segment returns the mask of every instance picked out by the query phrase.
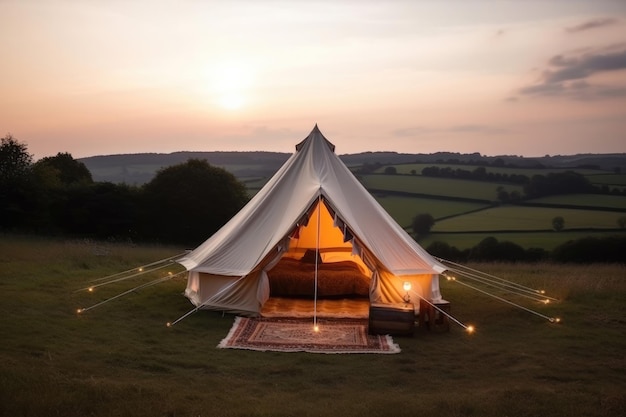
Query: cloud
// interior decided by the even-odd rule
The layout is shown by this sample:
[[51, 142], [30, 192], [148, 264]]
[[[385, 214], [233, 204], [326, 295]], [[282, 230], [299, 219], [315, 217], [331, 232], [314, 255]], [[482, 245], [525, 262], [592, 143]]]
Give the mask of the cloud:
[[606, 18], [599, 18], [588, 20], [580, 24], [573, 26], [565, 28], [565, 31], [569, 33], [576, 33], [608, 26], [614, 25], [620, 23], [620, 19], [604, 17]]
[[536, 83], [519, 89], [518, 94], [525, 96], [559, 96], [585, 100], [593, 99], [625, 96], [626, 85], [604, 85], [594, 84], [590, 80], [593, 76], [601, 73], [626, 71], [626, 43], [601, 49], [573, 52], [569, 54], [561, 54], [553, 56], [547, 63]]

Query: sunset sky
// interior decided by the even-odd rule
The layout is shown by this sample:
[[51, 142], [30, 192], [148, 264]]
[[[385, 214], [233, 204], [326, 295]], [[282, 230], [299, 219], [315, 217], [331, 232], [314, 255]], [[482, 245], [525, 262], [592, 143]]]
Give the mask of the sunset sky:
[[243, 0], [221, 1], [199, 0], [0, 0], [0, 138], [10, 133], [37, 158], [69, 151], [75, 158], [122, 153], [232, 150], [293, 152], [295, 143], [304, 138], [316, 123], [340, 154], [382, 150], [414, 153], [451, 152], [535, 156], [563, 154], [626, 152], [626, 0], [344, 0]]

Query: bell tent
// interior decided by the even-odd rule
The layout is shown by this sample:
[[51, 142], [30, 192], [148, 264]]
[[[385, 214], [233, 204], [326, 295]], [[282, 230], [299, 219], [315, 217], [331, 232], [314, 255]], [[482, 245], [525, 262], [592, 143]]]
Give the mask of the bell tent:
[[442, 301], [439, 286], [439, 275], [447, 268], [423, 249], [375, 200], [334, 152], [335, 147], [322, 134], [316, 125], [308, 137], [296, 145], [296, 151], [245, 207], [209, 239], [177, 261], [189, 271], [185, 294], [198, 309], [217, 310], [251, 316], [264, 315], [264, 309], [275, 299], [283, 300], [279, 307], [287, 311], [292, 308], [287, 300], [323, 300], [345, 307], [342, 300], [363, 300], [367, 303], [402, 303], [409, 294], [404, 284], [410, 283], [413, 300], [423, 299], [434, 303]]

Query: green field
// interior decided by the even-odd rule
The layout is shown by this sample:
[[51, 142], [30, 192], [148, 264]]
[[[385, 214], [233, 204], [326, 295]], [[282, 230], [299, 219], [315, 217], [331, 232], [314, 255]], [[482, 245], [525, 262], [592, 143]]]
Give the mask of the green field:
[[548, 416], [618, 416], [626, 410], [626, 344], [623, 315], [626, 293], [625, 266], [608, 265], [484, 264], [471, 267], [526, 285], [541, 288], [562, 301], [543, 306], [522, 298], [513, 301], [549, 317], [562, 317], [558, 325], [456, 283], [443, 280], [441, 290], [457, 320], [477, 327], [472, 336], [453, 323], [450, 333], [437, 334], [421, 330], [412, 338], [393, 338], [403, 351], [396, 355], [332, 355], [215, 349], [232, 325], [233, 315], [200, 311], [168, 329], [165, 324], [193, 308], [182, 294], [186, 279], [176, 279], [135, 292], [77, 316], [75, 308], [88, 306], [142, 282], [125, 282], [92, 293], [74, 291], [89, 285], [91, 280], [176, 254], [179, 248], [147, 247], [82, 241], [72, 242], [0, 236], [0, 335], [0, 415], [5, 416], [237, 417], [286, 416], [314, 417], [328, 415], [386, 417], [454, 416], [509, 417]]
[[[442, 178], [435, 178], [407, 175], [363, 175], [359, 177], [363, 185], [368, 189], [386, 190], [400, 192], [449, 197], [454, 198], [492, 201], [496, 200], [499, 184], [477, 181], [462, 180]], [[522, 187], [514, 185], [501, 185], [505, 189], [510, 192], [515, 191], [522, 192]]]
[[626, 211], [626, 196], [625, 196], [590, 194], [577, 194], [573, 195], [566, 195], [550, 196], [526, 201], [532, 204], [567, 205], [595, 207], [621, 209]]
[[602, 174], [600, 175], [588, 175], [587, 177], [589, 181], [593, 184], [602, 185], [613, 185], [626, 186], [626, 174]]
[[552, 230], [552, 218], [559, 216], [564, 218], [564, 230], [573, 229], [616, 229], [618, 225], [618, 219], [624, 216], [624, 213], [606, 211], [586, 210], [555, 208], [509, 206], [502, 206], [443, 220], [436, 223], [432, 229], [433, 232], [460, 232], [483, 231], [516, 230], [520, 231], [531, 230]]
[[459, 201], [448, 201], [432, 199], [395, 196], [391, 195], [381, 196], [375, 195], [376, 199], [387, 212], [403, 227], [409, 228], [415, 215], [427, 213], [433, 215], [433, 217], [438, 218], [456, 215], [483, 208], [488, 206], [484, 204]]

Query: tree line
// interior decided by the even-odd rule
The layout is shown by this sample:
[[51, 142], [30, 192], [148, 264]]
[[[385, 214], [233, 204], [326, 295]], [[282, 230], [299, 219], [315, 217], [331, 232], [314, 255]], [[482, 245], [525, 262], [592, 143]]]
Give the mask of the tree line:
[[194, 159], [160, 170], [150, 182], [142, 186], [93, 181], [91, 173], [82, 162], [75, 160], [70, 153], [62, 153], [33, 162], [26, 145], [9, 134], [0, 140], [0, 231], [37, 234], [170, 243], [197, 245], [214, 233], [245, 205], [248, 200], [247, 189], [232, 174], [221, 168], [212, 166], [205, 160]]
[[519, 245], [509, 241], [500, 241], [494, 237], [487, 237], [472, 248], [461, 250], [444, 242], [438, 241], [432, 243], [425, 249], [434, 256], [456, 262], [530, 262], [549, 261], [561, 263], [626, 263], [626, 236], [615, 235], [604, 237], [585, 237], [565, 242], [550, 251], [539, 248], [533, 248], [525, 249]]

